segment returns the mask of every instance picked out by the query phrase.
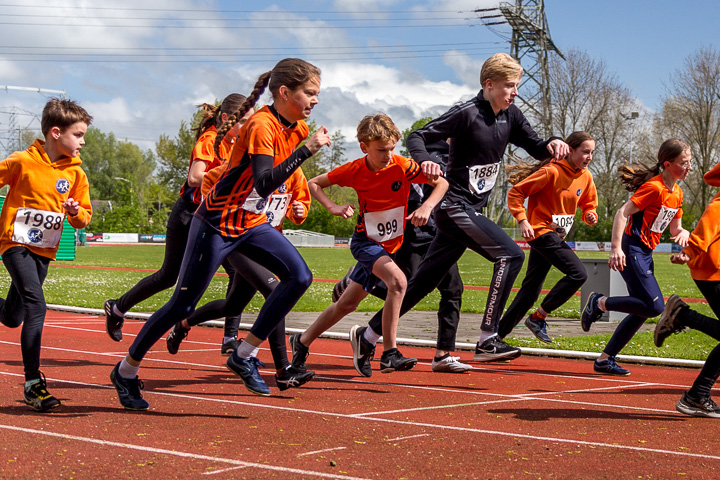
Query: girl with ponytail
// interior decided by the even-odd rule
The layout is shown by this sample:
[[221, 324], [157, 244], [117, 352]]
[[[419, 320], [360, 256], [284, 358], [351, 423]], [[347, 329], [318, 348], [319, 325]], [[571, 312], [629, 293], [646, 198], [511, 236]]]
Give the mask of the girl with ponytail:
[[626, 283], [629, 296], [617, 297], [606, 297], [601, 293], [593, 292], [589, 295], [581, 317], [583, 331], [589, 331], [592, 324], [600, 318], [605, 311], [618, 311], [628, 314], [618, 326], [603, 352], [594, 364], [594, 370], [599, 373], [627, 376], [631, 372], [617, 365], [615, 357], [641, 327], [647, 318], [660, 315], [664, 307], [664, 299], [654, 275], [653, 250], [659, 244], [662, 233], [668, 226], [672, 235], [671, 239], [684, 248], [688, 244], [689, 232], [681, 227], [683, 193], [677, 182], [685, 179], [692, 169], [690, 147], [679, 139], [669, 139], [662, 144], [659, 150], [657, 163], [653, 166], [622, 166], [619, 170], [621, 181], [633, 195], [617, 212], [613, 221], [611, 251], [608, 262], [611, 269], [619, 271]]
[[125, 359], [117, 364], [110, 375], [121, 403], [127, 409], [145, 410], [150, 406], [140, 393], [141, 383], [137, 375], [140, 363], [151, 347], [178, 322], [190, 316], [221, 263], [232, 251], [239, 251], [274, 273], [281, 281], [268, 297], [247, 337], [228, 358], [227, 367], [239, 376], [247, 389], [254, 394], [266, 396], [271, 392], [258, 373], [259, 360], [255, 356], [260, 345], [292, 308], [312, 282], [312, 274], [299, 253], [281, 233], [270, 225], [266, 214], [269, 196], [284, 183], [302, 163], [330, 142], [327, 128], [322, 127], [300, 147], [308, 134], [307, 118], [316, 104], [320, 88], [320, 70], [301, 59], [286, 59], [279, 62], [271, 71], [261, 75], [252, 92], [239, 109], [230, 116], [218, 130], [218, 137], [224, 136], [237, 121], [250, 111], [267, 87], [272, 94], [273, 104], [263, 107], [250, 117], [240, 130], [226, 168], [196, 211], [193, 219], [176, 289], [170, 301], [149, 318], [131, 346]]
[[[591, 174], [588, 169], [595, 147], [595, 140], [586, 132], [574, 132], [566, 139], [570, 152], [565, 158], [544, 160], [533, 164], [522, 164], [507, 168], [509, 181], [513, 186], [507, 196], [509, 210], [518, 222], [521, 235], [529, 244], [530, 250], [526, 276], [518, 293], [500, 321], [498, 335], [502, 338], [506, 337], [525, 315], [539, 297], [543, 283], [551, 267], [556, 267], [565, 275], [548, 293], [537, 310], [525, 320], [525, 324], [540, 341], [553, 343], [546, 330], [546, 317], [572, 297], [587, 279], [586, 270], [577, 256], [563, 239], [572, 227], [577, 207], [581, 209], [581, 218], [587, 225], [594, 225], [598, 220], [596, 209], [598, 204], [596, 188]], [[527, 210], [523, 206], [527, 198]]]

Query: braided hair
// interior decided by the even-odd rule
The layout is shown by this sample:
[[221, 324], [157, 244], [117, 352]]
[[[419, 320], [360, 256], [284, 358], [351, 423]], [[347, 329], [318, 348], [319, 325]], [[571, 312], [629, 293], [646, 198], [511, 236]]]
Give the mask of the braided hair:
[[[506, 172], [507, 180], [510, 184], [515, 185], [552, 161], [552, 157], [538, 162], [531, 162], [523, 160], [518, 160], [516, 165], [510, 165], [506, 166]], [[593, 137], [583, 131], [577, 131], [572, 133], [567, 137], [566, 142], [570, 148], [574, 150], [580, 147], [586, 141], [594, 141]]]
[[676, 138], [665, 140], [661, 146], [658, 153], [658, 160], [655, 165], [649, 166], [641, 163], [634, 165], [625, 164], [618, 167], [619, 177], [621, 182], [627, 191], [632, 192], [637, 191], [639, 187], [651, 178], [660, 174], [664, 169], [664, 162], [671, 162], [690, 148], [685, 142]]
[[220, 159], [219, 148], [225, 135], [255, 104], [267, 87], [275, 98], [281, 86], [285, 86], [291, 90], [296, 89], [307, 82], [320, 77], [320, 70], [313, 65], [303, 60], [295, 58], [288, 58], [280, 61], [271, 71], [263, 73], [258, 79], [250, 95], [234, 113], [230, 114], [227, 120], [219, 127], [214, 146], [215, 153]]

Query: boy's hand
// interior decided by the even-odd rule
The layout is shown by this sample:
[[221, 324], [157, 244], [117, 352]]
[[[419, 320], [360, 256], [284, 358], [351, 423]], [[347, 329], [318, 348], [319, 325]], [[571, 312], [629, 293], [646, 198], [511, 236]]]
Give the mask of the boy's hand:
[[426, 225], [432, 212], [432, 209], [424, 205], [422, 205], [405, 218], [410, 221], [415, 226], [421, 226]]
[[676, 264], [683, 264], [687, 263], [690, 259], [688, 255], [683, 252], [680, 252], [676, 254], [672, 254], [670, 258], [671, 263]]
[[589, 225], [593, 225], [597, 223], [598, 219], [596, 215], [592, 212], [588, 212], [585, 216], [586, 223]]
[[292, 213], [294, 217], [299, 219], [305, 217], [305, 207], [303, 203], [299, 201], [295, 200], [294, 200], [291, 205]]
[[426, 161], [421, 163], [421, 169], [423, 173], [429, 180], [433, 181], [442, 176], [443, 176], [442, 171], [440, 165], [432, 161]]
[[79, 202], [75, 201], [72, 197], [69, 197], [62, 205], [63, 207], [67, 212], [70, 216], [75, 216], [78, 214], [79, 210]]
[[338, 216], [346, 219], [351, 217], [354, 213], [354, 209], [353, 205], [349, 204], [343, 205], [337, 205], [329, 209], [330, 213], [334, 215], [334, 216]]
[[568, 155], [569, 151], [569, 147], [563, 140], [555, 139], [547, 145], [548, 151], [552, 154], [555, 159], [561, 159]]

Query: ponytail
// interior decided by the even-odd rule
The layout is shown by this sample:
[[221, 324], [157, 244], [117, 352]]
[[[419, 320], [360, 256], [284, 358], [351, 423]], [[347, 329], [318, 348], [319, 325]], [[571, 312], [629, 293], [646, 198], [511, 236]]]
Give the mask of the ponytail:
[[197, 141], [200, 137], [207, 129], [216, 124], [220, 116], [220, 108], [217, 106], [204, 103], [197, 106], [198, 108], [202, 108], [204, 112], [202, 117], [196, 129], [195, 141]]
[[[538, 162], [530, 162], [516, 159], [516, 165], [510, 165], [506, 166], [506, 172], [507, 180], [510, 184], [514, 185], [526, 178], [538, 170], [552, 161], [552, 157]], [[583, 131], [577, 131], [570, 134], [565, 141], [571, 149], [575, 150], [581, 146], [586, 141], [594, 141], [594, 137]]]
[[691, 149], [686, 143], [678, 139], [675, 138], [664, 141], [658, 152], [658, 162], [653, 166], [648, 166], [643, 164], [635, 165], [622, 165], [618, 168], [620, 180], [627, 191], [634, 192], [643, 184], [653, 177], [658, 175], [663, 171], [665, 162], [672, 162], [684, 152]]

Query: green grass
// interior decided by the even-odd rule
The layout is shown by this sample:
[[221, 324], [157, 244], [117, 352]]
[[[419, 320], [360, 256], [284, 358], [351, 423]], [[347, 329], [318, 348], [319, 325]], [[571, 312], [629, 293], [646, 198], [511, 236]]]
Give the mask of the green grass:
[[[64, 268], [51, 267], [44, 287], [47, 303], [96, 308], [101, 308], [105, 299], [118, 297], [149, 273], [143, 272]], [[164, 247], [157, 245], [99, 246], [78, 247], [77, 260], [53, 262], [62, 265], [157, 269], [163, 262]], [[698, 332], [690, 332], [671, 338], [661, 350], [654, 347], [650, 334], [638, 334], [624, 350], [623, 354], [699, 359], [704, 359], [717, 342]], [[316, 279], [340, 279], [354, 262], [348, 248], [301, 248], [300, 251]], [[676, 293], [683, 297], [700, 298], [700, 294], [690, 276], [686, 266], [670, 264], [668, 254], [655, 254], [656, 277], [665, 296]], [[461, 275], [466, 285], [484, 286], [489, 284], [492, 269], [489, 262], [473, 252], [466, 252], [459, 262]], [[329, 304], [333, 283], [315, 282], [295, 306], [296, 311], [321, 311]], [[601, 352], [609, 338], [608, 334], [588, 337], [558, 337], [554, 348]], [[484, 311], [487, 291], [466, 290], [463, 296], [462, 311], [466, 313], [480, 313]], [[227, 277], [215, 276], [200, 303], [224, 297], [227, 285]], [[173, 292], [169, 289], [156, 295], [135, 307], [135, 311], [154, 311], [166, 303]], [[578, 318], [581, 306], [579, 297], [575, 297], [553, 313], [555, 317]], [[434, 291], [417, 306], [416, 310], [436, 311], [440, 295]], [[359, 307], [358, 311], [373, 312], [382, 307], [382, 301], [369, 296]], [[521, 346], [548, 348], [538, 341], [508, 339], [510, 343]], [[552, 268], [544, 288], [549, 288], [561, 278], [561, 273]], [[263, 302], [261, 295], [256, 295], [247, 310], [251, 312], [258, 312]], [[715, 316], [705, 302], [691, 305], [695, 310], [710, 316]], [[6, 269], [0, 269], [0, 285], [6, 292], [10, 281]], [[582, 258], [607, 258], [607, 253], [595, 252], [577, 252]], [[525, 273], [525, 265], [514, 286], [519, 288]], [[512, 293], [509, 302], [515, 297]]]

